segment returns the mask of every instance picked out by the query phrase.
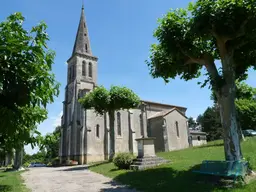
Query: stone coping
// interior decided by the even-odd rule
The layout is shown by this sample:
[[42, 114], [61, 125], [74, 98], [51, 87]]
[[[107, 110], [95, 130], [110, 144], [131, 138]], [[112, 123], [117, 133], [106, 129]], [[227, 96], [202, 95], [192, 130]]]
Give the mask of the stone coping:
[[157, 138], [155, 137], [147, 137], [143, 138], [139, 138], [135, 139], [136, 141], [145, 140], [155, 140]]
[[207, 135], [207, 133], [206, 132], [194, 131], [190, 131], [190, 134], [193, 135]]

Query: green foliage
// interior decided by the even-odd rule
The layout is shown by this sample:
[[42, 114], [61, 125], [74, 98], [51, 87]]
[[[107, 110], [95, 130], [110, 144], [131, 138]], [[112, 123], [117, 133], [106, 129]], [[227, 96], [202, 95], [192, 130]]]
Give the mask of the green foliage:
[[24, 168], [29, 167], [30, 163], [29, 162], [25, 162], [24, 164], [23, 162], [23, 167], [26, 167]]
[[130, 165], [134, 162], [132, 161], [136, 158], [130, 153], [120, 153], [116, 154], [116, 155], [113, 160], [114, 165], [120, 169], [129, 169]]
[[59, 157], [54, 157], [56, 158], [52, 159], [52, 162], [51, 162], [53, 166], [58, 166], [60, 164], [60, 160]]
[[87, 94], [82, 98], [79, 101], [85, 109], [89, 109], [93, 108], [96, 113], [100, 115], [104, 115], [102, 114], [107, 113], [109, 114], [110, 140], [110, 146], [109, 159], [111, 160], [113, 157], [115, 153], [115, 130], [114, 126], [115, 116], [115, 111], [119, 110], [135, 108], [139, 106], [140, 102], [140, 98], [131, 90], [125, 87], [113, 86], [112, 85], [109, 91], [105, 88], [102, 86], [98, 87], [97, 86], [94, 90]]
[[[1, 118], [4, 118], [3, 122], [6, 126], [10, 125], [10, 129], [1, 129], [0, 132], [0, 146], [6, 150], [10, 150], [24, 144], [31, 144], [33, 149], [37, 142], [37, 136], [41, 134], [37, 131], [37, 129], [36, 124], [41, 122], [47, 118], [47, 113], [46, 109], [41, 108], [36, 106], [37, 107], [27, 107], [29, 106], [18, 107], [18, 112], [7, 108], [1, 108], [1, 105], [0, 108], [0, 112]], [[11, 127], [16, 125], [15, 130], [11, 128]]]
[[202, 115], [199, 115], [196, 120], [197, 123], [201, 125], [202, 123]]
[[109, 108], [110, 98], [109, 91], [102, 86], [98, 87], [96, 87], [93, 91], [85, 95], [85, 97], [80, 99], [80, 101], [85, 109], [89, 109], [94, 108], [94, 109], [97, 113], [102, 114]]
[[[255, 66], [256, 54], [256, 39], [255, 37], [256, 25], [255, 2], [250, 0], [199, 0], [194, 3], [190, 3], [187, 9], [178, 9], [169, 11], [162, 19], [159, 19], [159, 25], [154, 33], [154, 37], [158, 40], [158, 44], [153, 44], [151, 50], [150, 61], [147, 61], [151, 74], [154, 78], [161, 77], [167, 82], [171, 78], [178, 76], [185, 80], [189, 80], [198, 77], [203, 66], [207, 68], [209, 77], [207, 82], [218, 87], [224, 85], [222, 79], [226, 78], [225, 73], [221, 73], [217, 70], [213, 59], [224, 59], [225, 54], [230, 54], [234, 59], [232, 66], [235, 72], [236, 78], [241, 79], [246, 78], [247, 69], [251, 66]], [[225, 64], [222, 61], [222, 69]]]
[[[236, 85], [237, 89], [236, 90], [236, 99], [235, 103], [237, 112], [238, 114], [238, 118], [240, 122], [242, 130], [243, 129], [255, 129], [256, 121], [256, 97], [255, 99], [256, 93], [256, 88], [254, 88], [248, 85], [244, 82], [238, 82], [237, 80]], [[217, 99], [213, 92], [212, 91], [211, 98], [214, 102], [215, 103], [217, 103]]]
[[7, 150], [10, 148], [16, 148], [25, 144], [32, 143], [32, 148], [37, 141], [36, 135], [41, 134], [36, 130], [37, 125], [47, 118], [46, 104], [53, 102], [53, 98], [59, 94], [59, 84], [55, 80], [54, 74], [51, 72], [53, 63], [54, 61], [55, 53], [47, 48], [47, 42], [49, 39], [47, 32], [46, 34], [47, 25], [42, 22], [35, 26], [29, 31], [23, 28], [23, 24], [25, 20], [21, 13], [14, 13], [7, 18], [7, 20], [0, 23], [0, 108], [0, 146]]
[[47, 161], [46, 157], [46, 153], [41, 151], [37, 152], [36, 154], [30, 155], [29, 154], [25, 154], [23, 158], [23, 162], [24, 164], [28, 163], [28, 164], [37, 162], [42, 163], [46, 163]]
[[[236, 82], [237, 87], [236, 94], [236, 99], [235, 103], [239, 121], [242, 129], [255, 129], [256, 121], [256, 99], [254, 98], [256, 91], [256, 89], [251, 87], [245, 83], [243, 82]], [[213, 107], [208, 107], [207, 109], [202, 116], [201, 123], [202, 126], [204, 131], [208, 133], [207, 139], [211, 141], [212, 140], [220, 139], [222, 135], [221, 123], [219, 111], [217, 101], [216, 102], [213, 92], [211, 97], [214, 101], [214, 103], [215, 103]]]
[[[256, 68], [256, 16], [255, 1], [249, 0], [199, 0], [194, 3], [190, 3], [188, 9], [178, 9], [169, 11], [163, 18], [159, 20], [159, 25], [154, 33], [154, 37], [159, 41], [151, 46], [151, 53], [149, 61], [146, 62], [150, 70], [150, 74], [155, 78], [160, 77], [166, 82], [178, 76], [186, 81], [197, 77], [201, 75], [201, 70], [204, 66], [207, 71], [207, 78], [201, 87], [208, 85], [213, 90], [217, 97], [221, 108], [226, 122], [221, 125], [224, 129], [225, 148], [226, 159], [229, 160], [241, 159], [242, 156], [239, 143], [237, 138], [239, 132], [231, 133], [232, 127], [232, 120], [238, 121], [229, 117], [236, 114], [234, 97], [235, 93], [234, 85], [236, 80], [240, 81], [247, 78], [247, 72], [250, 67]], [[214, 60], [221, 60], [221, 66], [218, 70]], [[235, 153], [232, 147], [237, 145], [239, 153]], [[236, 122], [234, 129], [238, 131]], [[229, 104], [224, 106], [224, 102]], [[234, 142], [232, 145], [228, 142]]]
[[96, 87], [93, 91], [85, 95], [85, 97], [79, 100], [85, 109], [88, 109], [93, 108], [98, 114], [103, 115], [105, 111], [106, 112], [124, 109], [128, 109], [137, 107], [140, 103], [140, 100], [138, 96], [131, 90], [125, 87], [111, 86], [110, 90], [109, 91], [105, 88], [102, 86], [99, 87]]
[[222, 136], [223, 130], [221, 124], [220, 114], [217, 105], [212, 106], [214, 107], [208, 107], [202, 116], [201, 120], [202, 130], [203, 131], [207, 133], [207, 140], [209, 141], [218, 140], [216, 139], [221, 139], [223, 135]]
[[255, 129], [256, 127], [256, 97], [255, 99], [256, 93], [256, 88], [254, 88], [248, 85], [244, 82], [240, 82], [239, 84], [237, 81], [236, 85], [237, 87], [236, 94], [236, 98], [237, 98], [235, 102], [238, 115], [238, 118], [240, 122], [242, 130], [243, 129]]
[[241, 124], [241, 128], [244, 129], [255, 129], [256, 127], [256, 101], [254, 100], [243, 99], [239, 99], [234, 103], [236, 103], [236, 107], [238, 112], [238, 118]]
[[188, 120], [188, 124], [189, 128], [195, 128], [196, 127], [196, 123], [194, 119], [191, 117], [189, 117]]
[[256, 92], [256, 88], [254, 88], [250, 86], [244, 82], [237, 82], [236, 85], [237, 86], [236, 93], [236, 98], [239, 99], [244, 99], [255, 100]]
[[40, 150], [46, 150], [45, 158], [50, 161], [57, 157], [58, 157], [59, 153], [59, 146], [60, 140], [61, 134], [60, 136], [61, 130], [60, 132], [61, 127], [59, 126], [57, 126], [53, 132], [54, 133], [49, 133], [45, 135], [45, 136], [40, 139]]

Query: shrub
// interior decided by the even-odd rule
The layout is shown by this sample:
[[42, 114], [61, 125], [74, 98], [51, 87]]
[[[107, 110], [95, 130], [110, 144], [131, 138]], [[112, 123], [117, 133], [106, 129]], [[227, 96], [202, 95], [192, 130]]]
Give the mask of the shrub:
[[50, 161], [47, 165], [47, 167], [52, 167], [53, 166], [51, 162]]
[[60, 164], [60, 160], [57, 156], [56, 158], [52, 159], [51, 163], [53, 167], [54, 166], [59, 166]]
[[116, 155], [113, 160], [114, 165], [120, 169], [129, 169], [130, 166], [133, 162], [134, 156], [132, 154], [128, 153], [120, 153], [116, 154]]
[[23, 167], [26, 167], [24, 168], [29, 167], [30, 163], [29, 162], [25, 162], [23, 165]]

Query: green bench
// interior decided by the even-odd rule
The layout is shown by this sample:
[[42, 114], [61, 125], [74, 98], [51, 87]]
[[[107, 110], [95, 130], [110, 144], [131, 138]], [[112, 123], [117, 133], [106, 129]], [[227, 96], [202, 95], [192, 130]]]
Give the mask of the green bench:
[[243, 180], [248, 171], [248, 162], [244, 161], [214, 161], [204, 160], [201, 165], [200, 170], [196, 170], [192, 171], [195, 173], [204, 174], [210, 175], [223, 177], [232, 178], [234, 179], [234, 182], [239, 176]]

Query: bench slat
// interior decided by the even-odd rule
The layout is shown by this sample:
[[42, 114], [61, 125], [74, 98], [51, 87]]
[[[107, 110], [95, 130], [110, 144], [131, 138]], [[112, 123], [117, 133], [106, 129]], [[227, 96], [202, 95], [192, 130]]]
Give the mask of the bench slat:
[[243, 177], [246, 175], [247, 171], [247, 162], [241, 161], [214, 161], [204, 160], [201, 165], [200, 170], [195, 170], [192, 172], [203, 174], [214, 175], [218, 176], [235, 177], [241, 176]]

